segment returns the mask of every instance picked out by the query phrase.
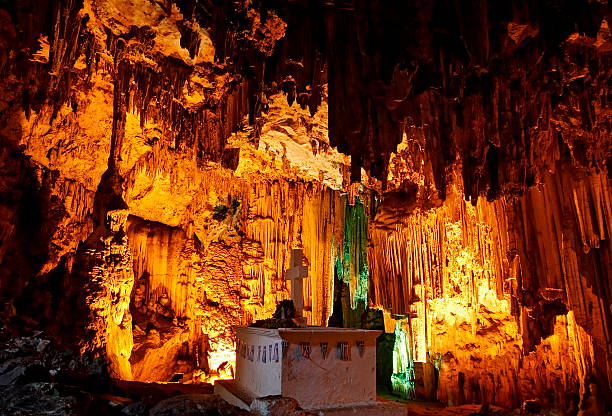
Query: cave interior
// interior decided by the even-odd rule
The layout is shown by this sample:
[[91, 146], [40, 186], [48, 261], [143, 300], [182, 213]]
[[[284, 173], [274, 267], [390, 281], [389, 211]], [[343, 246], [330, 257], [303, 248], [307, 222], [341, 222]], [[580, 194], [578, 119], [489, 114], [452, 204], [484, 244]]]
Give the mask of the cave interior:
[[[409, 414], [418, 414], [419, 402], [485, 413], [493, 408], [535, 413], [596, 416], [612, 414], [612, 99], [612, 9], [606, 0], [285, 0], [0, 0], [0, 396], [0, 414], [37, 415], [23, 402], [54, 403], [56, 414], [115, 414], [129, 405], [96, 391], [70, 401], [48, 393], [94, 376], [99, 385], [175, 386], [209, 392], [213, 382], [235, 377], [236, 327], [268, 322], [291, 295], [291, 250], [300, 248], [309, 279], [303, 279], [303, 323], [314, 326], [377, 330], [376, 375], [379, 396], [407, 404]], [[167, 415], [146, 400], [135, 414]], [[81, 366], [58, 364], [70, 353]]]

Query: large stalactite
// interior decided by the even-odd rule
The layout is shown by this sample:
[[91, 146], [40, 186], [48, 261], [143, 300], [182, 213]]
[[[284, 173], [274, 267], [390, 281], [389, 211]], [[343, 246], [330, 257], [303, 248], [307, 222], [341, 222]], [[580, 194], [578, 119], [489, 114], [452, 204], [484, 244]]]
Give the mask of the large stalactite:
[[179, 373], [197, 382], [233, 375], [234, 327], [270, 317], [280, 301], [290, 297], [290, 284], [285, 278], [291, 248], [302, 248], [310, 276], [305, 282], [305, 316], [312, 325], [369, 326], [381, 312], [387, 333], [394, 333], [392, 388], [400, 394], [450, 403], [491, 403], [513, 408], [536, 396], [548, 406], [570, 408], [576, 396], [586, 407], [590, 384], [598, 384], [601, 400], [612, 399], [612, 195], [611, 10], [605, 1], [401, 1], [391, 7], [383, 1], [275, 1], [26, 0], [0, 3], [0, 294], [19, 317], [56, 336], [62, 344], [108, 360], [114, 378], [167, 382]]

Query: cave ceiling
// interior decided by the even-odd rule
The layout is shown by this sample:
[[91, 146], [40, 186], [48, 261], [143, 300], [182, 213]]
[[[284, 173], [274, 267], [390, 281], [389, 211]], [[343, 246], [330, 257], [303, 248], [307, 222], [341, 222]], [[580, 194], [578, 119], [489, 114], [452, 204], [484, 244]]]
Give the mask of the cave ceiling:
[[[541, 181], [544, 174], [564, 154], [578, 167], [603, 169], [610, 159], [610, 111], [608, 102], [610, 31], [606, 18], [610, 11], [603, 2], [514, 2], [503, 5], [477, 1], [464, 3], [403, 1], [389, 9], [380, 2], [329, 2], [307, 1], [284, 2], [144, 1], [110, 1], [18, 2], [4, 10], [6, 21], [5, 40], [20, 44], [5, 48], [3, 62], [20, 66], [10, 81], [24, 89], [22, 102], [27, 120], [17, 122], [34, 134], [50, 133], [38, 120], [59, 121], [62, 112], [77, 112], [80, 100], [110, 99], [109, 90], [113, 92], [114, 113], [123, 108], [125, 113], [104, 116], [113, 126], [87, 126], [95, 149], [83, 161], [110, 145], [112, 160], [120, 159], [125, 146], [134, 161], [145, 149], [130, 147], [130, 136], [139, 124], [149, 143], [164, 139], [168, 148], [189, 150], [198, 160], [223, 163], [235, 169], [236, 157], [230, 137], [236, 132], [256, 143], [261, 135], [262, 113], [278, 103], [272, 95], [284, 92], [289, 106], [295, 103], [315, 116], [318, 110], [329, 112], [329, 145], [352, 158], [350, 181], [360, 181], [362, 169], [387, 187], [390, 157], [405, 136], [409, 147], [421, 150], [405, 154], [405, 163], [417, 166], [426, 163], [430, 178], [443, 200], [453, 170], [459, 165], [467, 199], [485, 195], [491, 200], [504, 193], [517, 193]], [[103, 143], [96, 137], [112, 128], [113, 143]], [[409, 187], [409, 174], [395, 180]], [[99, 165], [89, 174], [100, 175]]]

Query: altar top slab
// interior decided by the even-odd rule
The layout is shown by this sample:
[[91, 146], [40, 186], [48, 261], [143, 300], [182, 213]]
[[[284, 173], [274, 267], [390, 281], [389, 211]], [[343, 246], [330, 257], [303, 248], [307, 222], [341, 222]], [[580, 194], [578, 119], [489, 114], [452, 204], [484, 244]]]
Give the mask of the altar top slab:
[[375, 339], [382, 334], [382, 330], [370, 330], [346, 328], [326, 327], [311, 327], [289, 328], [277, 328], [279, 329], [251, 327], [236, 326], [235, 329], [238, 334], [250, 333], [254, 335], [258, 335], [282, 339], [289, 341], [299, 340], [302, 341], [312, 338], [319, 339], [336, 339], [340, 341], [349, 341], [359, 339], [366, 339], [368, 340]]

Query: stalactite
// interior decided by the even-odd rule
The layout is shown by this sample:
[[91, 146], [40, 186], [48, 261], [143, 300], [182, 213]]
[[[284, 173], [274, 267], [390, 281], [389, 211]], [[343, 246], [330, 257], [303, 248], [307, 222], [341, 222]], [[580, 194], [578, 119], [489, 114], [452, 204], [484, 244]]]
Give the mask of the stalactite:
[[351, 306], [355, 309], [359, 302], [366, 306], [368, 302], [368, 296], [369, 274], [367, 258], [368, 230], [368, 219], [366, 215], [364, 206], [358, 196], [352, 204], [345, 198], [344, 230], [342, 246], [338, 248], [337, 263], [337, 268], [340, 279], [349, 286]]
[[[604, 275], [609, 268], [608, 224], [600, 219], [609, 209], [609, 182], [605, 173], [576, 171], [558, 166], [557, 173], [545, 175], [543, 184], [531, 188], [520, 198], [504, 198], [491, 202], [481, 199], [475, 207], [463, 200], [457, 190], [450, 192], [443, 206], [426, 211], [415, 210], [410, 217], [394, 217], [383, 204], [370, 228], [371, 246], [368, 252], [372, 282], [371, 301], [391, 312], [395, 317], [408, 319], [413, 361], [428, 361], [441, 353], [445, 382], [439, 386], [438, 396], [454, 404], [485, 400], [516, 407], [520, 398], [528, 398], [532, 393], [518, 390], [529, 379], [536, 378], [540, 397], [546, 394], [546, 383], [559, 382], [556, 371], [541, 369], [537, 363], [547, 345], [564, 350], [557, 357], [568, 356], [568, 351], [581, 351], [562, 369], [573, 382], [563, 381], [564, 391], [574, 391], [585, 382], [585, 377], [595, 377], [602, 386], [609, 382], [609, 289]], [[486, 369], [496, 379], [489, 384], [477, 380], [481, 375], [478, 363], [487, 361], [489, 356], [509, 356], [503, 368]], [[555, 397], [555, 403], [564, 403], [565, 398]], [[577, 330], [581, 335], [580, 340], [572, 336]], [[595, 361], [602, 363], [599, 368], [591, 367]]]
[[280, 285], [286, 287], [287, 283], [282, 281], [285, 271], [289, 266], [289, 255], [291, 248], [302, 247], [310, 269], [305, 285], [305, 309], [311, 323], [317, 325], [324, 324], [331, 313], [334, 265], [334, 249], [332, 239], [341, 240], [342, 231], [335, 220], [342, 211], [342, 204], [339, 192], [320, 187], [312, 187], [303, 183], [275, 182], [271, 184], [264, 182], [256, 187], [263, 186], [262, 190], [256, 191], [258, 196], [252, 196], [248, 199], [253, 203], [247, 222], [246, 237], [251, 240], [260, 242], [263, 250], [264, 257], [274, 261], [275, 267], [269, 271], [268, 279], [279, 280]]
[[[42, 5], [35, 1], [26, 1], [14, 5], [13, 15], [16, 19], [12, 23], [29, 29], [23, 38], [19, 39], [10, 46], [16, 49], [22, 49], [13, 64], [17, 67], [3, 69], [15, 70], [24, 86], [23, 105], [26, 117], [30, 116], [32, 110], [39, 111], [46, 103], [51, 107], [50, 116], [52, 120], [56, 117], [60, 109], [72, 96], [71, 88], [74, 82], [72, 72], [76, 62], [81, 54], [86, 53], [91, 56], [91, 47], [92, 38], [85, 33], [84, 27], [89, 19], [79, 14], [82, 7], [82, 1], [76, 0], [61, 0]], [[27, 51], [36, 50], [37, 37], [43, 34], [48, 36], [50, 47], [48, 55], [39, 61], [33, 62]], [[31, 9], [36, 9], [38, 13], [31, 13]]]
[[[592, 97], [602, 97], [609, 70], [608, 50], [601, 46], [608, 41], [608, 28], [601, 5], [559, 5], [559, 13], [541, 14], [542, 6], [539, 2], [530, 5], [524, 15], [511, 8], [491, 2], [479, 3], [478, 12], [468, 5], [457, 6], [450, 1], [419, 4], [399, 3], [391, 9], [377, 2], [358, 2], [350, 8], [332, 7], [324, 12], [311, 3], [279, 6], [279, 13], [288, 20], [287, 34], [272, 59], [273, 66], [290, 74], [284, 86], [291, 101], [304, 90], [305, 104], [311, 96], [302, 85], [309, 83], [316, 92], [317, 65], [325, 66], [329, 88], [331, 144], [352, 157], [352, 180], [359, 180], [362, 166], [369, 175], [382, 179], [386, 177], [389, 158], [404, 134], [417, 129], [422, 130], [426, 162], [432, 166], [433, 179], [442, 196], [449, 181], [445, 173], [459, 155], [463, 162], [462, 177], [466, 198], [476, 201], [481, 195], [493, 199], [505, 193], [519, 193], [542, 178], [560, 156], [560, 140], [571, 149], [574, 160], [584, 167], [603, 167], [606, 163], [610, 138], [609, 103], [597, 98], [597, 105], [587, 105]], [[560, 55], [549, 50], [552, 44], [565, 51]], [[567, 18], [578, 10], [583, 19]], [[296, 9], [302, 18], [295, 22]], [[352, 118], [361, 121], [356, 127]], [[311, 30], [319, 25], [324, 30]]]
[[[345, 227], [337, 218], [354, 211], [350, 225], [353, 235], [348, 239], [359, 241], [364, 255], [367, 223], [364, 205], [356, 198], [358, 205], [347, 207], [347, 199], [338, 191], [301, 181], [228, 179], [220, 172], [209, 171], [204, 173], [193, 171], [193, 179], [200, 183], [198, 197], [203, 201], [228, 201], [227, 205], [210, 206], [206, 209], [218, 213], [202, 225], [188, 224], [172, 227], [130, 216], [127, 225], [127, 234], [133, 260], [135, 287], [132, 297], [132, 315], [138, 329], [134, 331], [135, 346], [131, 361], [135, 378], [148, 381], [171, 376], [179, 353], [179, 340], [186, 338], [189, 352], [188, 362], [192, 369], [205, 372], [211, 378], [226, 361], [233, 365], [233, 325], [248, 324], [255, 320], [270, 317], [280, 300], [289, 298], [289, 284], [284, 277], [289, 265], [289, 254], [292, 248], [302, 247], [310, 270], [305, 286], [305, 314], [312, 324], [325, 324], [331, 312], [335, 260], [343, 252], [337, 252], [333, 241], [344, 241]], [[173, 165], [165, 161], [154, 152], [135, 163], [129, 183], [137, 189], [141, 173], [152, 179], [172, 175]], [[208, 360], [201, 359], [200, 368], [196, 368], [197, 349], [206, 348]], [[151, 342], [151, 324], [159, 333], [159, 340]], [[353, 269], [359, 270], [359, 256], [355, 255]], [[160, 354], [166, 354], [165, 365], [160, 364]], [[176, 322], [167, 321], [174, 315]]]
[[305, 256], [308, 260], [309, 272], [309, 278], [306, 282], [305, 289], [308, 295], [305, 306], [309, 306], [311, 323], [315, 325], [326, 325], [328, 319], [332, 312], [333, 300], [334, 265], [336, 257], [339, 253], [333, 243], [342, 237], [341, 219], [343, 214], [345, 199], [341, 197], [339, 192], [322, 187], [311, 187], [305, 196], [301, 229], [301, 239]]
[[185, 90], [190, 82], [191, 69], [169, 59], [160, 67], [158, 72], [143, 64], [136, 64], [134, 70], [134, 84], [129, 110], [140, 117], [141, 127], [150, 120], [154, 120], [160, 124], [162, 136], [170, 147], [187, 150], [201, 159], [220, 162], [228, 139], [243, 123], [243, 118], [249, 113], [249, 97], [247, 93], [247, 82], [239, 80], [228, 83], [225, 93], [212, 95], [195, 108], [191, 108], [182, 102], [179, 93]]
[[183, 230], [169, 227], [162, 224], [145, 222], [135, 217], [129, 217], [127, 225], [127, 234], [134, 261], [133, 269], [136, 280], [145, 278], [147, 289], [144, 295], [147, 302], [151, 298], [156, 300], [165, 293], [171, 299], [173, 311], [181, 316], [185, 315], [186, 301], [186, 294], [184, 289], [187, 284], [188, 270], [179, 270], [179, 256], [185, 244], [186, 237]]

